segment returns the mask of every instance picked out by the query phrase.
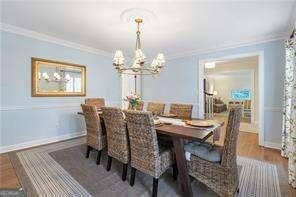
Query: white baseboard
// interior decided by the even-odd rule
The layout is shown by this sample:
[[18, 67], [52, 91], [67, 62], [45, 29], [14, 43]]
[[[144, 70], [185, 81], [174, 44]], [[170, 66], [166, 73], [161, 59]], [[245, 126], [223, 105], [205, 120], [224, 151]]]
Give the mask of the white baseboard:
[[276, 143], [272, 142], [264, 141], [262, 146], [269, 148], [276, 149], [280, 150], [281, 148], [281, 144], [280, 143]]
[[34, 140], [25, 142], [17, 144], [5, 146], [1, 146], [0, 149], [0, 153], [4, 153], [19, 150], [33, 147], [47, 144], [57, 142], [74, 138], [79, 137], [86, 135], [86, 132], [84, 131], [81, 132], [77, 132], [63, 135], [51, 137], [49, 138]]

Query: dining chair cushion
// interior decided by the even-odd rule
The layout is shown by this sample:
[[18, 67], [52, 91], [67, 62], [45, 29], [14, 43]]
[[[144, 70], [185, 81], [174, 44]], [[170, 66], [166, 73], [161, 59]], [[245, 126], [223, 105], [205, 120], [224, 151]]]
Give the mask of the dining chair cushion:
[[184, 148], [186, 152], [188, 152], [193, 155], [199, 157], [203, 159], [211, 162], [220, 163], [221, 161], [221, 154], [222, 150], [220, 147], [216, 146], [212, 146], [211, 144], [205, 142], [201, 142], [193, 141], [195, 142], [190, 142], [185, 145]]

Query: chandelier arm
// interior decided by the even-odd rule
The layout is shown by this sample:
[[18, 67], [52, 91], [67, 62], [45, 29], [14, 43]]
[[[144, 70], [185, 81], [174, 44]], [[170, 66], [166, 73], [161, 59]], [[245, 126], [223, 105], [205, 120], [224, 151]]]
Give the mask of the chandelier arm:
[[138, 75], [156, 75], [159, 73], [151, 73], [153, 72], [149, 73], [151, 72], [147, 73], [128, 73], [122, 72], [119, 74], [129, 75], [133, 75], [131, 76]]
[[[141, 71], [151, 71], [152, 69], [144, 67], [143, 66], [142, 68], [137, 70]], [[127, 68], [126, 66], [125, 68], [122, 68], [120, 69], [124, 71], [129, 70], [135, 70], [135, 68], [129, 67]]]
[[121, 74], [132, 75], [151, 75], [155, 76], [161, 71], [164, 66], [165, 61], [164, 58], [163, 54], [161, 53], [158, 54], [157, 58], [153, 59], [154, 60], [150, 63], [149, 61], [149, 65], [148, 67], [148, 62], [146, 62], [146, 57], [142, 51], [141, 50], [141, 41], [140, 36], [141, 32], [140, 31], [140, 25], [143, 21], [142, 19], [138, 18], [134, 20], [137, 24], [136, 39], [136, 49], [135, 53], [134, 62], [132, 66], [128, 67], [124, 65], [123, 60], [124, 60], [123, 55], [121, 51], [116, 51], [115, 56], [113, 60], [113, 65], [114, 67], [121, 76]]

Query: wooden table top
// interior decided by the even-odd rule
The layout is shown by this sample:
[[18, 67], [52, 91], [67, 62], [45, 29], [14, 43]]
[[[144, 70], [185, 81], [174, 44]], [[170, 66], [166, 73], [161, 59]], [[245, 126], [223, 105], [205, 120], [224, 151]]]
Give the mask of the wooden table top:
[[186, 139], [199, 139], [203, 141], [204, 141], [210, 137], [213, 133], [212, 130], [205, 129], [199, 128], [195, 128], [182, 126], [176, 125], [167, 125], [163, 124], [165, 125], [156, 126], [155, 128], [157, 132], [158, 133], [159, 133], [171, 136], [178, 137]]
[[[203, 141], [207, 140], [209, 137], [213, 135], [213, 130], [217, 128], [218, 127], [213, 127], [212, 129], [207, 127], [208, 128], [200, 128], [202, 127], [197, 128], [179, 125], [169, 124], [163, 124], [159, 125], [155, 125], [155, 130], [156, 128], [157, 133], [159, 133], [167, 135], [174, 137], [179, 137], [179, 138], [195, 140], [197, 139]], [[220, 127], [223, 126], [224, 122], [219, 122], [221, 123], [218, 123]], [[84, 115], [83, 112], [79, 112], [76, 114], [83, 115]], [[103, 112], [99, 110], [98, 109], [98, 114], [100, 114]]]

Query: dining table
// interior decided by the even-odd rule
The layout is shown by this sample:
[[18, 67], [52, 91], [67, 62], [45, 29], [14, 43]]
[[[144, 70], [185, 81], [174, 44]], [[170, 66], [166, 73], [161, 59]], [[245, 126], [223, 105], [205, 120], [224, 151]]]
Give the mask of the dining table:
[[220, 127], [224, 125], [224, 122], [217, 122], [210, 120], [213, 123], [211, 127], [194, 127], [186, 124], [186, 121], [180, 119], [170, 118], [164, 118], [160, 117], [160, 122], [164, 122], [159, 124], [155, 126], [156, 132], [163, 135], [170, 136], [172, 140], [176, 161], [178, 171], [179, 181], [181, 185], [182, 192], [182, 196], [187, 197], [192, 197], [192, 190], [187, 167], [187, 163], [184, 150], [184, 140], [188, 140], [204, 142], [216, 133], [217, 131], [219, 136], [220, 132]]
[[[189, 176], [187, 166], [187, 161], [185, 156], [184, 145], [184, 140], [188, 140], [197, 141], [203, 142], [207, 140], [212, 136], [214, 140], [214, 135], [220, 135], [220, 129], [224, 124], [224, 122], [218, 122], [211, 120], [207, 120], [212, 123], [211, 126], [203, 127], [196, 127], [186, 124], [186, 121], [173, 117], [157, 116], [159, 117], [155, 117], [155, 129], [157, 134], [164, 135], [170, 137], [173, 143], [173, 148], [175, 155], [178, 173], [179, 180], [182, 192], [182, 196], [187, 197], [192, 197], [192, 190]], [[79, 112], [76, 114], [83, 115], [83, 112]], [[102, 111], [98, 111], [99, 116]], [[199, 118], [194, 120], [200, 120]]]

